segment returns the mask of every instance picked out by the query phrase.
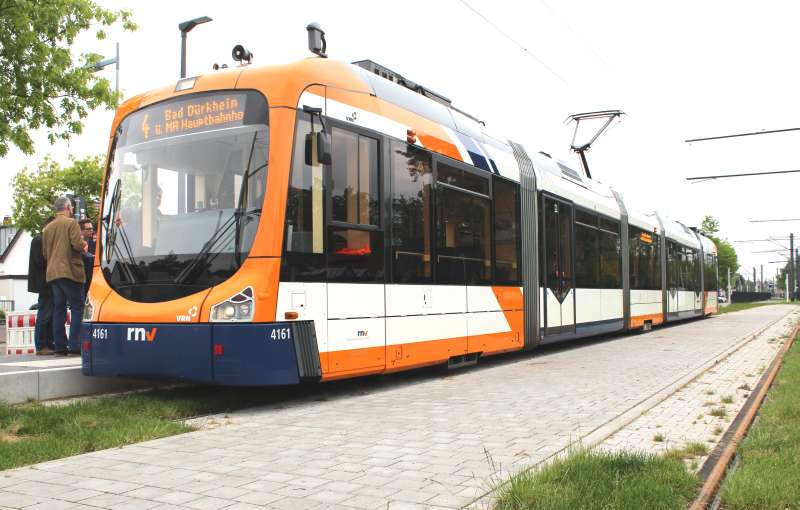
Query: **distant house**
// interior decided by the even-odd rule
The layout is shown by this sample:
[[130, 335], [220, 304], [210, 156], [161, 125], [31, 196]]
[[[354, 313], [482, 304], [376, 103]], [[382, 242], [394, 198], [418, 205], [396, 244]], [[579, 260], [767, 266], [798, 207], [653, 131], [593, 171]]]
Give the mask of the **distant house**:
[[6, 311], [27, 309], [37, 301], [37, 295], [27, 291], [27, 281], [30, 246], [32, 238], [29, 233], [8, 225], [1, 225], [0, 230], [0, 309]]

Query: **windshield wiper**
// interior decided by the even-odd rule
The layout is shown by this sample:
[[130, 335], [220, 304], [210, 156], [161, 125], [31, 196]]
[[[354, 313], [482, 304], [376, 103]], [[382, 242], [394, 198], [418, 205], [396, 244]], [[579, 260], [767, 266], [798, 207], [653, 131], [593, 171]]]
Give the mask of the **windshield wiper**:
[[211, 250], [225, 238], [226, 242], [230, 237], [229, 229], [234, 225], [234, 254], [237, 265], [241, 265], [241, 238], [242, 226], [247, 224], [242, 222], [242, 218], [261, 213], [261, 208], [246, 210], [247, 204], [247, 196], [249, 192], [249, 179], [258, 172], [268, 166], [267, 162], [254, 169], [250, 169], [259, 132], [253, 134], [247, 168], [245, 170], [239, 192], [239, 198], [237, 206], [230, 218], [220, 225], [218, 220], [217, 228], [198, 254], [191, 261], [178, 275], [173, 281], [176, 285], [184, 283], [201, 262], [206, 266], [219, 255], [219, 251], [210, 256]]
[[[207, 258], [212, 249], [219, 244], [221, 240], [225, 237], [232, 226], [237, 224], [237, 214], [234, 213], [230, 218], [216, 228], [211, 237], [204, 245], [201, 250], [191, 261], [177, 276], [173, 281], [176, 284], [182, 284], [191, 274], [201, 261]], [[220, 210], [220, 217], [221, 219], [222, 210]]]
[[[106, 247], [106, 260], [110, 261], [112, 252], [119, 258], [119, 262], [127, 279], [132, 283], [136, 283], [137, 279], [133, 271], [130, 266], [136, 267], [136, 262], [129, 239], [121, 223], [117, 225], [113, 217], [117, 211], [121, 198], [121, 179], [118, 179], [115, 185], [109, 208], [109, 212], [107, 216], [103, 218], [106, 228], [106, 235], [105, 239]], [[127, 255], [123, 256], [116, 242], [118, 233], [121, 234], [122, 245]]]

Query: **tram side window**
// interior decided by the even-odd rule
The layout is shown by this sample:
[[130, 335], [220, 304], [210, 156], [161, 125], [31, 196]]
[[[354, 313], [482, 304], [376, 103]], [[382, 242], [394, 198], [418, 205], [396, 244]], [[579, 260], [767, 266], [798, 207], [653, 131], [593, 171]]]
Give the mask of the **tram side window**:
[[494, 234], [495, 252], [495, 283], [502, 285], [518, 285], [520, 280], [519, 261], [520, 234], [519, 211], [519, 195], [518, 186], [514, 183], [495, 177], [493, 187], [494, 219], [495, 230]]
[[[312, 140], [310, 115], [299, 111], [293, 151], [293, 161], [289, 183], [286, 208], [285, 255], [282, 259], [281, 278], [290, 281], [325, 281], [324, 224], [324, 176], [323, 165], [316, 159], [316, 151], [311, 151], [312, 161], [306, 161], [306, 140]], [[315, 131], [320, 129], [318, 121], [314, 125]]]
[[715, 256], [711, 254], [705, 254], [704, 275], [704, 290], [707, 292], [712, 292], [717, 290], [717, 284], [716, 279], [717, 275], [715, 261], [714, 263]]
[[599, 226], [599, 242], [600, 264], [601, 288], [608, 289], [621, 288], [621, 247], [618, 221], [600, 217]]
[[334, 127], [332, 139], [331, 209], [327, 251], [328, 281], [349, 282], [373, 282], [383, 280], [383, 233], [380, 229], [378, 179], [378, 140]]
[[650, 285], [649, 290], [662, 290], [661, 248], [660, 236], [656, 233], [651, 234], [653, 242], [650, 263]]
[[426, 283], [432, 281], [431, 243], [432, 183], [431, 155], [425, 151], [408, 144], [400, 142], [391, 142], [392, 201], [392, 227], [391, 256], [393, 271], [393, 282], [398, 283]]
[[331, 188], [332, 220], [355, 225], [378, 225], [379, 221], [377, 158], [377, 140], [334, 127], [332, 136], [333, 150], [333, 162], [331, 174]]
[[576, 268], [576, 288], [600, 288], [600, 264], [598, 219], [597, 215], [575, 208]]
[[680, 287], [680, 281], [678, 268], [679, 260], [677, 251], [677, 247], [672, 241], [667, 241], [666, 245], [667, 247], [667, 288], [676, 289]]
[[692, 289], [696, 292], [703, 292], [701, 277], [701, 267], [702, 261], [700, 255], [700, 251], [697, 249], [690, 249], [692, 258], [692, 264], [690, 268], [690, 273], [692, 280]]
[[658, 244], [659, 240], [656, 234], [632, 226], [629, 227], [630, 237], [630, 276], [631, 280], [630, 284], [632, 289], [653, 290], [660, 290], [661, 286], [660, 268]]
[[[450, 181], [450, 167], [438, 164], [437, 173], [446, 168], [443, 181], [445, 185], [437, 187], [437, 226], [436, 279], [439, 284], [487, 284], [492, 282], [490, 200], [488, 196], [480, 196], [462, 191], [454, 187], [461, 183], [470, 187], [481, 178], [464, 172], [460, 175], [469, 175], [468, 182]], [[488, 178], [485, 188], [488, 192]]]

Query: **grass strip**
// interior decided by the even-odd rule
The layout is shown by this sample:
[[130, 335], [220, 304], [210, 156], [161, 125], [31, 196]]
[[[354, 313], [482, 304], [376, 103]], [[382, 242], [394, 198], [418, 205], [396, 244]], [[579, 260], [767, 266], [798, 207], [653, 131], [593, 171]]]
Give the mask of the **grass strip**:
[[767, 301], [747, 303], [732, 303], [726, 306], [719, 308], [718, 314], [722, 314], [740, 311], [748, 309], [777, 304], [788, 304], [784, 301], [779, 301]]
[[624, 509], [639, 510], [644, 508], [657, 510], [684, 509], [695, 495], [699, 482], [694, 474], [689, 473], [681, 460], [635, 452], [597, 452], [578, 450], [565, 459], [560, 459], [540, 469], [521, 473], [511, 478], [509, 483], [502, 488], [495, 504], [495, 510], [520, 510], [524, 509], [561, 510], [586, 509]]
[[800, 471], [800, 349], [800, 335], [786, 354], [779, 372], [762, 405], [758, 420], [737, 449], [739, 462], [736, 468], [725, 481], [721, 491], [723, 506], [727, 509], [800, 509], [800, 484], [798, 478]]
[[178, 434], [193, 430], [179, 420], [203, 414], [221, 413], [240, 408], [267, 403], [271, 400], [270, 392], [252, 388], [226, 388], [193, 386], [112, 397], [103, 397], [77, 401], [64, 405], [46, 405], [31, 403], [12, 406], [0, 403], [0, 470], [11, 468]]

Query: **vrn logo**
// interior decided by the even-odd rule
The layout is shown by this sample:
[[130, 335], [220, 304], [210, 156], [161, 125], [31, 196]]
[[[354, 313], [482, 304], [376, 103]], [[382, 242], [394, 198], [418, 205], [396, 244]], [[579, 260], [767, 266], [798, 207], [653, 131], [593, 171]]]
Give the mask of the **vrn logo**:
[[157, 331], [156, 327], [151, 328], [149, 331], [142, 327], [138, 327], [136, 328], [127, 328], [127, 341], [140, 341], [153, 342], [155, 338]]

